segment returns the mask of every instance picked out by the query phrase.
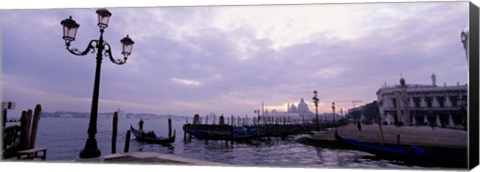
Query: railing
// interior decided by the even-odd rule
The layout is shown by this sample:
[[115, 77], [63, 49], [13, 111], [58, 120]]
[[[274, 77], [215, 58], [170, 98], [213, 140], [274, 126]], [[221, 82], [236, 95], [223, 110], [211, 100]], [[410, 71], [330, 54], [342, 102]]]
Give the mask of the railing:
[[3, 158], [8, 158], [14, 156], [20, 145], [20, 138], [21, 128], [19, 124], [10, 124], [9, 126], [7, 122], [7, 126], [3, 128], [3, 149], [2, 154]]
[[[46, 157], [46, 148], [36, 148], [35, 145], [38, 126], [40, 118], [41, 110], [41, 106], [42, 105], [38, 104], [33, 111], [31, 109], [23, 111], [20, 119], [20, 123], [5, 123], [3, 129], [3, 145], [2, 156], [4, 159], [13, 157], [17, 156], [17, 159], [29, 159], [40, 158], [45, 161]], [[6, 115], [4, 115], [2, 118], [6, 119]], [[38, 155], [39, 152], [43, 154]], [[5, 112], [2, 114], [7, 114]]]

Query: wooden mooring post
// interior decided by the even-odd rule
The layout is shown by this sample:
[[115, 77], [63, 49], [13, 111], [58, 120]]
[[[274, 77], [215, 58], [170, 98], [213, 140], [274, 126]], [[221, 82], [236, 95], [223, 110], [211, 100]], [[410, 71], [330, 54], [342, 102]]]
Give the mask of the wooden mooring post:
[[168, 120], [168, 137], [172, 137], [172, 121], [170, 117]]
[[187, 133], [188, 132], [184, 131], [184, 140], [186, 143], [187, 140], [187, 136], [186, 138]]
[[116, 145], [117, 137], [118, 121], [118, 112], [114, 112], [113, 119], [112, 124], [113, 122], [112, 129], [112, 138], [111, 142], [112, 146], [111, 149], [111, 153], [114, 154], [116, 153]]
[[40, 104], [37, 104], [34, 110], [33, 122], [31, 128], [30, 138], [29, 145], [29, 149], [33, 149], [35, 147], [37, 131], [38, 127], [38, 124], [40, 119], [41, 111], [42, 111], [41, 106]]
[[224, 115], [223, 117], [223, 115], [219, 117], [219, 125], [225, 125]]
[[193, 120], [193, 125], [201, 124], [200, 123], [200, 118], [198, 114], [195, 114]]
[[128, 153], [129, 151], [129, 147], [130, 139], [131, 131], [129, 130], [127, 130], [125, 144], [124, 149], [124, 153]]
[[7, 116], [7, 110], [5, 107], [2, 111], [2, 120], [1, 118], [2, 122], [2, 127], [5, 127], [6, 126]]
[[21, 120], [20, 119], [21, 125], [20, 123], [21, 128], [20, 140], [20, 149], [26, 149], [28, 147], [29, 133], [29, 128], [28, 126], [30, 119], [27, 111], [22, 111]]
[[233, 133], [234, 123], [234, 119], [235, 119], [233, 115], [231, 117], [231, 121], [230, 136], [231, 146], [233, 146], [233, 136], [234, 138]]

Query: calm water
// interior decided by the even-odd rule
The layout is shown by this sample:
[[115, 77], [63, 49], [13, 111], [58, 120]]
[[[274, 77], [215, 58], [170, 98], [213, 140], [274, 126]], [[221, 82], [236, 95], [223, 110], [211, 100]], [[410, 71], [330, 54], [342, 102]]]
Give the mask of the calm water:
[[[173, 127], [176, 131], [176, 141], [172, 147], [165, 147], [160, 145], [140, 143], [133, 139], [133, 134], [130, 144], [130, 152], [155, 152], [171, 154], [190, 158], [244, 166], [279, 166], [302, 167], [349, 167], [376, 168], [380, 167], [387, 168], [413, 168], [410, 166], [386, 160], [380, 160], [373, 158], [371, 154], [359, 151], [330, 149], [319, 148], [302, 144], [295, 142], [294, 135], [284, 140], [275, 138], [258, 140], [243, 143], [234, 143], [233, 146], [227, 145], [222, 141], [211, 141], [207, 142], [194, 139], [190, 142], [185, 143], [183, 139], [183, 132], [182, 127], [186, 119], [172, 119]], [[42, 118], [40, 122], [37, 138], [37, 147], [48, 147], [47, 160], [72, 160], [78, 157], [79, 152], [83, 149], [87, 136], [88, 118]], [[96, 136], [99, 148], [104, 156], [111, 153], [111, 142], [112, 122], [112, 118], [99, 118], [97, 128], [98, 132]], [[120, 118], [118, 126], [117, 145], [117, 152], [122, 152], [123, 150], [127, 130], [131, 124], [136, 128], [139, 119], [130, 119]], [[145, 120], [144, 130], [154, 130], [157, 135], [164, 136], [168, 135], [167, 118]]]

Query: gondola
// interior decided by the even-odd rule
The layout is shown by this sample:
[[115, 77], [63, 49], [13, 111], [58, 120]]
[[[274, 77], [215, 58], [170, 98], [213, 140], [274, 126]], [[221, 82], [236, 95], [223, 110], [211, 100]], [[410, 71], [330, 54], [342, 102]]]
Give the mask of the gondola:
[[340, 142], [348, 145], [351, 146], [356, 149], [371, 153], [377, 155], [386, 157], [399, 158], [421, 158], [428, 157], [432, 154], [430, 154], [425, 150], [421, 148], [414, 146], [406, 146], [382, 145], [360, 142], [353, 139], [344, 138], [335, 133], [335, 139]]
[[156, 136], [153, 134], [146, 133], [143, 131], [138, 130], [134, 128], [132, 127], [134, 126], [130, 126], [130, 129], [132, 133], [138, 141], [143, 142], [149, 143], [156, 144], [168, 145], [175, 142], [175, 129], [172, 137], [164, 137]]
[[406, 162], [410, 164], [414, 164], [424, 166], [433, 166], [456, 167], [464, 167], [467, 165], [466, 156], [466, 150], [459, 150], [443, 148], [433, 148], [429, 147], [425, 149], [415, 146], [383, 145], [368, 143], [360, 142], [353, 139], [344, 138], [335, 133], [335, 138], [337, 141], [349, 146], [354, 149], [364, 151], [375, 155], [382, 158], [394, 160], [400, 160]]

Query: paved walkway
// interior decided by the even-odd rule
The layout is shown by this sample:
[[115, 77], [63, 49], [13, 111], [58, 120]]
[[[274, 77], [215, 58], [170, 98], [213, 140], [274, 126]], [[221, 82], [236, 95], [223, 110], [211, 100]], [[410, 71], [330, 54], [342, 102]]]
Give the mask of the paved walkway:
[[123, 153], [106, 155], [101, 158], [101, 161], [109, 163], [149, 163], [154, 164], [158, 163], [167, 164], [175, 164], [196, 165], [212, 165], [210, 166], [219, 165], [227, 165], [225, 164], [219, 163], [201, 160], [187, 158], [174, 155], [166, 154], [151, 152], [132, 152], [130, 153]]
[[[409, 126], [397, 127], [390, 125], [384, 126], [383, 127], [384, 144], [397, 144], [397, 135], [400, 135], [400, 144], [405, 145], [411, 145], [433, 147], [451, 148], [460, 149], [467, 149], [467, 132], [463, 130], [439, 128]], [[362, 125], [362, 131], [358, 130], [357, 126], [353, 124], [349, 124], [349, 125], [341, 127], [337, 129], [340, 136], [357, 140], [362, 142], [377, 143], [381, 142], [379, 125]], [[314, 137], [318, 139], [330, 140], [334, 140], [334, 130], [315, 132]]]

